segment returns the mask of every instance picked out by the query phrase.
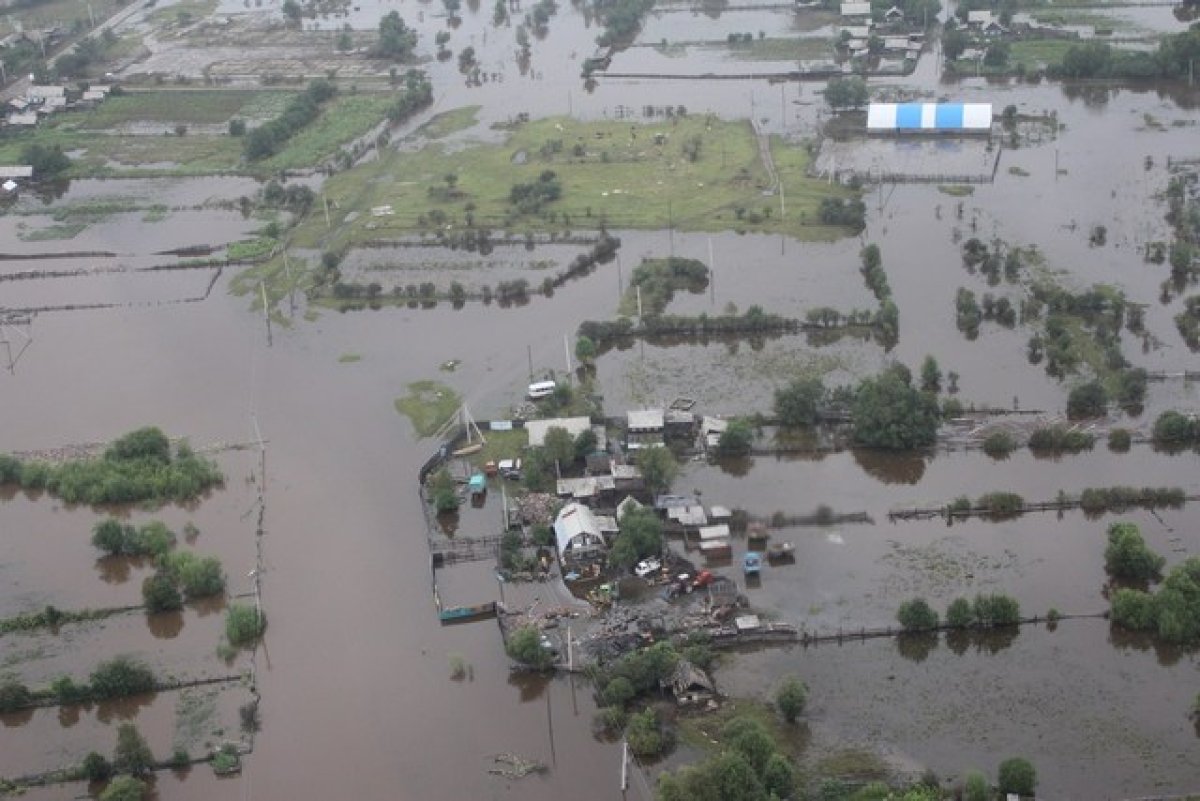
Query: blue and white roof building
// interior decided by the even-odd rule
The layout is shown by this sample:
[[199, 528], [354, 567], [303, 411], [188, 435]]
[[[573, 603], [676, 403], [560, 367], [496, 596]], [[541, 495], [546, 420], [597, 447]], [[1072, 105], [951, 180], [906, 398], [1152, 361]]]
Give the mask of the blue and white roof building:
[[867, 133], [896, 133], [985, 134], [990, 132], [992, 123], [992, 103], [873, 103], [868, 106], [867, 117]]

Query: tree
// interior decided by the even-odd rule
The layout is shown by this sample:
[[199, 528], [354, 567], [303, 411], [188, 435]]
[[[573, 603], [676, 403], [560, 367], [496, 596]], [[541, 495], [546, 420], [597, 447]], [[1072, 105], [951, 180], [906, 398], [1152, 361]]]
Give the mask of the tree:
[[725, 431], [719, 435], [717, 447], [717, 455], [724, 457], [741, 457], [749, 454], [754, 440], [754, 430], [751, 422], [743, 418], [737, 418], [730, 421]]
[[568, 467], [574, 462], [575, 456], [574, 441], [567, 429], [557, 426], [552, 426], [547, 431], [544, 438], [542, 447], [546, 455], [551, 462], [557, 462], [560, 468]]
[[807, 700], [807, 685], [797, 677], [789, 675], [782, 683], [777, 690], [775, 699], [776, 705], [787, 722], [792, 724], [803, 713]]
[[164, 569], [188, 599], [207, 597], [223, 593], [226, 581], [220, 562], [216, 557], [208, 556], [202, 557], [190, 552], [171, 553], [161, 561]]
[[772, 753], [761, 773], [762, 780], [765, 790], [776, 798], [787, 798], [793, 796], [795, 785], [795, 772], [793, 766], [785, 757], [778, 753]]
[[105, 451], [104, 458], [111, 461], [129, 461], [146, 460], [166, 465], [171, 459], [170, 442], [166, 435], [157, 427], [144, 427], [125, 434], [112, 443]]
[[963, 801], [990, 801], [990, 787], [986, 778], [983, 774], [976, 771], [970, 771], [966, 777], [963, 795]]
[[284, 0], [281, 10], [286, 20], [291, 24], [297, 26], [301, 25], [302, 13], [303, 13], [301, 5], [295, 0]]
[[609, 553], [609, 562], [620, 567], [630, 567], [642, 558], [662, 553], [662, 523], [653, 510], [645, 508], [636, 508], [626, 512], [619, 520], [620, 530]]
[[857, 388], [852, 408], [854, 437], [858, 443], [872, 447], [899, 450], [908, 450], [929, 445], [935, 441], [940, 416], [936, 400], [930, 393], [921, 393], [906, 380], [903, 373], [891, 368], [878, 377], [865, 379]]
[[761, 724], [753, 720], [735, 720], [734, 722], [745, 724], [737, 727], [736, 731], [725, 735], [723, 738], [725, 745], [741, 754], [757, 774], [761, 774], [776, 749], [774, 741]]
[[573, 440], [573, 456], [576, 461], [582, 460], [597, 450], [598, 439], [594, 431], [590, 427], [580, 432]]
[[923, 598], [919, 597], [902, 603], [897, 611], [897, 618], [903, 628], [907, 631], [925, 631], [935, 628], [938, 624], [938, 615]]
[[1170, 445], [1190, 443], [1197, 438], [1200, 428], [1196, 421], [1176, 411], [1171, 410], [1162, 413], [1155, 421], [1152, 434], [1153, 439], [1156, 443]]
[[998, 772], [998, 788], [1001, 793], [1012, 793], [1022, 796], [1033, 796], [1037, 783], [1036, 770], [1029, 760], [1020, 757], [1008, 758], [1000, 764]]
[[119, 555], [127, 553], [133, 530], [131, 526], [124, 526], [114, 518], [108, 518], [94, 525], [92, 540], [92, 545], [110, 555]]
[[534, 625], [527, 625], [519, 628], [510, 634], [506, 646], [506, 651], [511, 658], [524, 665], [535, 669], [542, 670], [549, 668], [553, 662], [553, 655], [542, 643], [542, 636], [539, 630]]
[[135, 725], [131, 723], [123, 723], [118, 726], [117, 733], [117, 741], [112, 765], [115, 772], [121, 774], [129, 774], [135, 776], [141, 776], [150, 774], [154, 767], [155, 759], [147, 743]]
[[626, 704], [636, 696], [636, 691], [630, 681], [621, 675], [612, 679], [604, 688], [602, 695], [605, 705], [623, 708]]
[[642, 475], [646, 489], [653, 495], [661, 494], [669, 489], [678, 472], [678, 464], [671, 450], [659, 444], [642, 449], [637, 452], [637, 463]]
[[416, 31], [409, 29], [397, 11], [393, 11], [381, 18], [379, 25], [379, 39], [372, 51], [372, 55], [401, 61], [409, 59], [414, 51], [417, 41], [417, 35]]
[[155, 678], [152, 670], [144, 663], [130, 656], [119, 656], [101, 663], [90, 673], [90, 682], [93, 696], [102, 699], [125, 697], [153, 691], [155, 687]]
[[575, 347], [575, 355], [578, 360], [583, 363], [588, 364], [592, 362], [596, 356], [598, 350], [595, 342], [590, 337], [580, 335], [577, 339]]
[[41, 181], [46, 181], [56, 179], [71, 166], [71, 161], [59, 145], [48, 145], [35, 142], [25, 145], [21, 152], [21, 158], [24, 163], [32, 166], [35, 179]]
[[1007, 63], [1009, 58], [1011, 47], [1008, 42], [1002, 41], [994, 41], [988, 45], [983, 61], [987, 66], [996, 67], [1004, 67]]
[[869, 97], [869, 90], [867, 84], [861, 77], [855, 76], [845, 78], [835, 77], [830, 79], [825, 90], [825, 98], [830, 107], [835, 110], [846, 108], [858, 108], [866, 104]]
[[1001, 594], [978, 594], [974, 600], [972, 608], [973, 617], [976, 624], [984, 628], [1010, 626], [1016, 626], [1020, 621], [1019, 603], [1009, 596]]
[[228, 132], [231, 137], [240, 137], [245, 135], [247, 127], [245, 120], [238, 118], [232, 118], [228, 124]]
[[1158, 578], [1165, 563], [1165, 558], [1153, 552], [1146, 544], [1136, 525], [1132, 523], [1114, 523], [1108, 527], [1108, 544], [1105, 551], [1105, 566], [1108, 573], [1115, 578], [1131, 581], [1145, 582]]
[[921, 391], [935, 393], [940, 392], [941, 386], [942, 374], [937, 361], [932, 355], [927, 355], [922, 363], [921, 372]]
[[819, 420], [820, 405], [824, 400], [826, 392], [823, 384], [819, 378], [800, 378], [793, 381], [784, 388], [776, 390], [774, 400], [774, 410], [781, 426], [789, 427], [812, 426]]
[[1069, 394], [1067, 406], [1068, 416], [1073, 419], [1104, 416], [1108, 401], [1108, 393], [1100, 382], [1093, 380], [1073, 388]]
[[143, 600], [148, 613], [152, 614], [166, 611], [173, 611], [181, 609], [183, 604], [182, 597], [179, 591], [176, 587], [174, 579], [165, 571], [159, 570], [143, 581], [142, 590]]
[[147, 790], [147, 785], [142, 781], [131, 776], [119, 776], [111, 781], [99, 797], [99, 801], [143, 801]]
[[951, 62], [957, 60], [965, 50], [969, 42], [966, 34], [960, 29], [946, 30], [942, 36], [942, 48], [944, 56], [947, 62]]
[[460, 502], [459, 496], [453, 479], [444, 467], [435, 474], [432, 483], [432, 494], [434, 506], [438, 513], [456, 512]]
[[655, 710], [651, 707], [641, 712], [630, 716], [629, 722], [626, 729], [626, 740], [631, 751], [636, 755], [642, 757], [651, 757], [660, 754], [666, 747], [667, 741], [663, 734]]

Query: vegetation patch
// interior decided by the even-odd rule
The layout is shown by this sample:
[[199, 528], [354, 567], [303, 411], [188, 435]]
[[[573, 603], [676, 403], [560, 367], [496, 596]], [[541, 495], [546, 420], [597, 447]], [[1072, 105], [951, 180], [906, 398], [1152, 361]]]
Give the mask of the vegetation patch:
[[453, 389], [439, 382], [431, 380], [423, 380], [408, 384], [408, 394], [394, 402], [397, 411], [408, 417], [419, 437], [423, 438], [432, 435], [453, 416], [461, 404], [461, 399]]
[[415, 135], [431, 139], [439, 139], [470, 128], [476, 124], [479, 106], [467, 106], [438, 114], [416, 130]]
[[[297, 246], [345, 249], [363, 241], [420, 230], [473, 227], [559, 231], [578, 226], [616, 226], [653, 229], [672, 226], [690, 230], [738, 229], [783, 232], [807, 239], [837, 237], [844, 229], [818, 221], [821, 198], [853, 198], [853, 190], [812, 179], [805, 173], [811, 157], [804, 148], [773, 139], [770, 149], [787, 195], [787, 217], [781, 220], [777, 201], [761, 196], [772, 183], [761, 161], [754, 133], [748, 124], [676, 113], [669, 121], [632, 126], [625, 122], [553, 118], [518, 124], [504, 143], [479, 145], [452, 151], [434, 142], [414, 153], [389, 151], [370, 164], [333, 176], [326, 187], [336, 231], [328, 238], [323, 215], [311, 215], [298, 230], [294, 241]], [[533, 211], [521, 211], [511, 197], [512, 186], [534, 182], [549, 169], [561, 185], [561, 196]], [[390, 206], [394, 213], [380, 217], [370, 215], [370, 209]], [[444, 191], [447, 175], [456, 175], [452, 193]]]
[[58, 464], [20, 460], [10, 455], [0, 454], [0, 485], [18, 485], [27, 490], [43, 490], [69, 503], [103, 504], [148, 501], [157, 503], [190, 501], [223, 482], [223, 477], [215, 463], [198, 455], [183, 441], [172, 450], [169, 440], [159, 429], [150, 427], [129, 433], [112, 443], [101, 458], [73, 460]]
[[136, 122], [153, 122], [165, 124], [224, 125], [233, 117], [263, 118], [280, 110], [295, 93], [266, 91], [204, 90], [185, 89], [126, 92], [119, 96], [111, 97], [79, 117], [79, 127], [86, 130], [109, 131]]

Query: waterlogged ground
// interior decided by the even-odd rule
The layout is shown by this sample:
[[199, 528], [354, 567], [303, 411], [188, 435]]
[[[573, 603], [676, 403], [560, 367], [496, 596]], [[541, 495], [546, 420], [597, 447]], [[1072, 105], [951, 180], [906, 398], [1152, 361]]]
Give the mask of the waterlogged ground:
[[[29, 450], [102, 440], [149, 422], [198, 443], [267, 438], [266, 636], [258, 657], [263, 733], [241, 779], [217, 781], [206, 768], [157, 778], [160, 798], [267, 797], [606, 799], [618, 796], [619, 748], [592, 738], [590, 691], [580, 683], [523, 679], [510, 673], [494, 622], [440, 628], [433, 614], [425, 526], [412, 478], [434, 445], [418, 441], [392, 404], [413, 381], [439, 379], [462, 395], [478, 419], [507, 416], [532, 371], [563, 370], [563, 343], [584, 319], [609, 319], [641, 258], [686, 255], [712, 265], [709, 291], [675, 298], [670, 313], [709, 314], [752, 306], [798, 318], [814, 307], [875, 308], [858, 270], [861, 245], [878, 243], [900, 315], [900, 341], [891, 349], [850, 337], [825, 345], [802, 335], [739, 342], [637, 343], [599, 357], [596, 383], [609, 412], [687, 394], [703, 412], [768, 411], [774, 388], [801, 374], [847, 384], [895, 359], [915, 368], [928, 352], [957, 373], [963, 402], [1062, 411], [1067, 387], [1024, 358], [1031, 329], [985, 323], [976, 342], [956, 331], [953, 300], [958, 286], [1018, 299], [1035, 271], [1073, 289], [1112, 283], [1146, 308], [1147, 340], [1123, 334], [1123, 351], [1134, 364], [1157, 370], [1197, 369], [1171, 321], [1182, 300], [1159, 298], [1168, 267], [1143, 261], [1144, 245], [1170, 237], [1157, 196], [1167, 187], [1166, 158], [1195, 158], [1196, 95], [1185, 87], [1149, 89], [940, 81], [928, 54], [910, 79], [872, 81], [879, 91], [1016, 106], [1022, 114], [1057, 120], [1014, 148], [1005, 137], [995, 181], [952, 195], [929, 183], [870, 189], [865, 235], [817, 245], [760, 235], [622, 231], [619, 258], [529, 304], [306, 314], [303, 302], [281, 305], [270, 335], [248, 299], [228, 296], [229, 272], [202, 301], [214, 270], [134, 271], [184, 259], [162, 250], [245, 239], [264, 223], [230, 209], [256, 186], [246, 179], [78, 183], [46, 206], [28, 199], [0, 220], [6, 272], [89, 269], [97, 275], [0, 282], [0, 307], [15, 308], [113, 303], [117, 308], [40, 312], [27, 329], [34, 339], [0, 381], [0, 406], [8, 418], [0, 450]], [[886, 755], [890, 763], [954, 776], [1018, 752], [1034, 756], [1046, 795], [1097, 798], [1193, 791], [1196, 733], [1185, 712], [1194, 694], [1195, 657], [1123, 638], [1098, 619], [1024, 628], [1008, 641], [873, 642], [738, 654], [716, 676], [725, 692], [762, 698], [782, 673], [799, 672], [811, 687], [813, 752], [856, 746]], [[1131, 519], [1171, 564], [1199, 551], [1195, 508], [1104, 517], [1040, 514], [1000, 523], [887, 522], [887, 510], [1010, 489], [1033, 501], [1108, 484], [1195, 487], [1196, 454], [1110, 453], [1045, 460], [1022, 451], [999, 463], [978, 452], [899, 458], [856, 452], [727, 466], [687, 465], [675, 489], [756, 513], [867, 512], [874, 522], [775, 531], [798, 546], [795, 565], [768, 568], [750, 600], [781, 618], [824, 633], [890, 624], [898, 602], [919, 592], [940, 608], [955, 596], [1006, 591], [1030, 614], [1094, 612], [1106, 607], [1102, 554], [1106, 524]], [[467, 5], [448, 47], [474, 46], [487, 82], [470, 87], [455, 63], [422, 51], [436, 86], [433, 114], [479, 105], [452, 141], [496, 140], [491, 125], [519, 114], [643, 119], [647, 104], [755, 118], [771, 133], [811, 138], [827, 116], [815, 84], [602, 79], [588, 92], [576, 77], [599, 29], [564, 3], [524, 69], [515, 59], [514, 27], [492, 25], [490, 8]], [[0, 613], [136, 603], [146, 566], [98, 561], [87, 540], [95, 512], [20, 493], [0, 500]], [[116, 721], [135, 720], [160, 756], [186, 737], [193, 754], [236, 723], [240, 691], [211, 701], [168, 692], [120, 706], [5, 716], [0, 775], [55, 768], [112, 745]], [[221, 610], [204, 607], [155, 621], [137, 613], [40, 637], [4, 636], [0, 667], [34, 684], [130, 651], [175, 674], [230, 671], [215, 653]], [[700, 14], [674, 8], [648, 21], [640, 46], [618, 55], [613, 70], [692, 74], [772, 70], [762, 59], [735, 61], [726, 34], [823, 37], [826, 29], [777, 10]], [[345, 268], [358, 280], [403, 283], [530, 279], [560, 268], [578, 249], [558, 246], [478, 254], [401, 248], [351, 253]], [[233, 591], [242, 591], [253, 559], [253, 455], [221, 456], [229, 482], [194, 508], [160, 512], [173, 527], [193, 520], [202, 532], [193, 548], [221, 556]], [[141, 71], [243, 75], [246, 48], [218, 47], [222, 34], [200, 31], [188, 43], [163, 33]], [[1040, 256], [1018, 283], [993, 287], [961, 266], [960, 243], [971, 236], [1037, 248]], [[887, 141], [838, 144], [866, 164], [926, 176], [949, 172], [946, 149]], [[282, 38], [257, 66], [318, 75], [340, 58], [348, 74], [363, 62], [331, 54], [327, 32], [314, 62], [311, 44]], [[438, 581], [453, 603], [489, 601], [500, 593], [486, 562], [442, 572]], [[1120, 423], [1143, 431], [1162, 408], [1196, 408], [1197, 384], [1152, 383], [1144, 412]], [[548, 773], [515, 782], [486, 772], [501, 751], [546, 762]], [[447, 22], [432, 5], [401, 2], [397, 8], [428, 44]], [[391, 5], [365, 4], [318, 27], [370, 29]], [[500, 516], [497, 497], [461, 518], [461, 533], [488, 534]], [[1138, 28], [1174, 30], [1155, 8], [1122, 11]], [[509, 591], [515, 603], [555, 603], [549, 584]], [[222, 6], [237, 27], [278, 9]], [[83, 214], [81, 205], [125, 196], [130, 206]], [[30, 793], [29, 798], [58, 798], [83, 786]], [[452, 654], [470, 666], [461, 680], [451, 678]], [[1107, 226], [1106, 245], [1088, 244], [1094, 225]], [[634, 781], [631, 796], [649, 798], [644, 782]]]

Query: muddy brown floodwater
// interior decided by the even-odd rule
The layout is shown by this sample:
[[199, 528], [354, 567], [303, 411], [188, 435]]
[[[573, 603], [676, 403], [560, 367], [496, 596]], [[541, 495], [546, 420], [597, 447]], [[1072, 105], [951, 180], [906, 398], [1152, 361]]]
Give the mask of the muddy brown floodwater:
[[[3, 308], [112, 302], [114, 308], [37, 314], [14, 372], [0, 374], [0, 452], [105, 440], [147, 423], [200, 444], [253, 439], [256, 423], [268, 441], [263, 599], [270, 624], [257, 656], [262, 732], [240, 778], [219, 780], [207, 768], [157, 777], [162, 799], [617, 799], [620, 748], [593, 738], [591, 691], [579, 681], [513, 675], [493, 621], [441, 628], [433, 611], [424, 523], [414, 477], [430, 451], [391, 405], [412, 381], [437, 378], [461, 393], [479, 419], [505, 415], [527, 382], [527, 346], [537, 371], [562, 368], [562, 341], [584, 320], [612, 317], [623, 277], [644, 256], [714, 257], [711, 291], [677, 298], [670, 311], [713, 313], [731, 304], [795, 316], [822, 304], [846, 310], [874, 305], [858, 271], [858, 250], [877, 242], [900, 313], [900, 341], [891, 351], [853, 338], [819, 347], [800, 335], [754, 342], [642, 343], [600, 357], [597, 378], [609, 412], [682, 394], [696, 397], [705, 412], [766, 411], [775, 387], [806, 371], [848, 383], [897, 358], [915, 369], [927, 352], [960, 375], [960, 396], [967, 402], [1062, 411], [1066, 388], [1024, 359], [1029, 330], [988, 325], [972, 343], [955, 330], [954, 292], [991, 289], [961, 267], [960, 241], [971, 236], [1036, 246], [1061, 282], [1074, 288], [1109, 282], [1146, 307], [1151, 348], [1126, 334], [1124, 352], [1135, 364], [1161, 370], [1197, 369], [1171, 321], [1182, 300], [1157, 297], [1167, 268], [1142, 261], [1142, 246], [1169, 236], [1158, 197], [1167, 184], [1166, 158], [1196, 157], [1194, 91], [940, 81], [928, 55], [912, 77], [872, 83], [1056, 117], [1054, 135], [1002, 153], [996, 181], [956, 198], [926, 184], [871, 191], [864, 237], [817, 244], [731, 233], [622, 232], [621, 259], [522, 307], [482, 306], [295, 316], [267, 342], [262, 316], [228, 293], [228, 271], [203, 302], [168, 303], [203, 291], [211, 271], [130, 272], [0, 283]], [[871, 748], [948, 776], [1022, 752], [1035, 758], [1047, 796], [1093, 798], [1194, 791], [1196, 736], [1185, 710], [1195, 693], [1196, 657], [1116, 634], [1100, 619], [1025, 628], [1006, 640], [883, 641], [739, 654], [716, 677], [726, 693], [761, 697], [783, 672], [798, 672], [811, 687], [813, 739]], [[1044, 501], [1059, 491], [1118, 484], [1196, 487], [1197, 454], [1165, 455], [1144, 446], [1114, 457], [1100, 447], [1094, 453], [1048, 461], [1021, 452], [1000, 463], [976, 452], [898, 458], [858, 451], [790, 461], [759, 457], [735, 470], [688, 464], [675, 488], [758, 513], [807, 513], [823, 502], [838, 512], [867, 511], [874, 523], [776, 531], [797, 544], [797, 564], [769, 569], [748, 597], [782, 618], [821, 632], [889, 624], [900, 601], [920, 592], [940, 607], [956, 596], [991, 590], [1017, 595], [1029, 614], [1099, 611], [1105, 607], [1102, 553], [1106, 517], [1035, 515], [1001, 523], [887, 522], [887, 510], [1008, 489]], [[598, 29], [563, 3], [525, 76], [512, 64], [512, 29], [490, 30], [490, 8], [465, 12], [453, 46], [472, 42], [494, 81], [468, 88], [452, 63], [428, 65], [439, 89], [435, 112], [480, 103], [479, 132], [519, 111], [601, 118], [666, 102], [733, 118], [754, 114], [770, 131], [808, 137], [822, 121], [816, 85], [603, 80], [589, 93], [575, 77]], [[213, 206], [254, 191], [243, 178], [77, 183], [59, 205], [123, 194], [181, 209], [148, 228], [134, 211], [91, 222], [75, 242], [18, 240], [18, 222], [50, 227], [53, 206], [0, 220], [5, 252], [51, 257], [0, 262], [0, 271], [149, 266], [159, 250], [246, 237], [255, 224]], [[98, 513], [33, 495], [0, 497], [0, 613], [136, 603], [146, 566], [98, 559], [86, 535]], [[245, 653], [228, 665], [215, 654], [221, 610], [189, 606], [179, 615], [150, 620], [137, 613], [47, 636], [0, 638], [0, 667], [36, 684], [66, 671], [81, 677], [101, 659], [129, 651], [179, 675], [217, 675], [246, 667]], [[116, 722], [135, 720], [158, 755], [168, 755], [193, 715], [179, 693], [165, 692], [110, 708], [47, 710], [0, 718], [0, 775], [50, 769], [110, 747]], [[246, 591], [253, 566], [257, 452], [221, 453], [228, 484], [190, 508], [157, 512], [175, 528], [193, 521], [202, 532], [191, 548], [221, 556], [234, 592]], [[1195, 505], [1171, 512], [1127, 514], [1172, 564], [1200, 550]], [[756, 26], [744, 9], [718, 25], [677, 12], [651, 20], [647, 30], [701, 37], [733, 29], [783, 31], [787, 17], [774, 11]], [[703, 73], [734, 69], [722, 49], [693, 48], [682, 61], [645, 47], [618, 56], [618, 66]], [[497, 587], [486, 563], [447, 571], [445, 588], [464, 604], [496, 598]], [[1196, 408], [1196, 384], [1152, 383], [1144, 413], [1123, 423], [1142, 430], [1164, 408]], [[867, 156], [912, 171], [938, 171], [938, 150], [884, 141]], [[486, 772], [502, 751], [545, 762], [549, 772], [514, 782]], [[214, 702], [213, 720], [236, 726], [239, 689]], [[512, 259], [504, 274], [537, 276], [537, 251]], [[84, 259], [60, 255], [78, 245], [117, 255]], [[350, 22], [373, 28], [380, 5], [371, 3]], [[463, 680], [451, 679], [450, 656], [457, 654], [470, 666]], [[83, 786], [30, 792], [29, 798], [61, 798]], [[425, 9], [423, 42], [444, 24]], [[1101, 223], [1109, 244], [1092, 248], [1087, 233]], [[492, 502], [463, 523], [487, 528]], [[366, 272], [379, 253], [351, 257]], [[650, 798], [640, 776], [628, 796]], [[213, 723], [190, 746], [199, 755]], [[156, 514], [120, 510], [136, 523]]]

